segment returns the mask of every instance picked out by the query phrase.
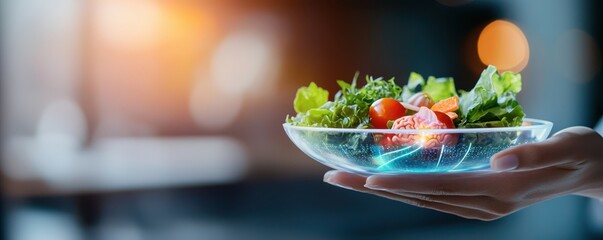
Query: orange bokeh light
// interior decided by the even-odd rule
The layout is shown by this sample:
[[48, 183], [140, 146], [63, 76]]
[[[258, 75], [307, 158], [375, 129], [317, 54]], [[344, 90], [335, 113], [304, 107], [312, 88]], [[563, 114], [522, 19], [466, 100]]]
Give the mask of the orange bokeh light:
[[501, 71], [507, 71], [507, 70], [519, 72], [527, 66], [529, 59], [529, 45], [527, 39], [521, 29], [511, 22], [503, 20], [495, 20], [486, 26], [482, 31], [479, 36], [477, 47], [479, 57], [482, 62], [487, 65], [494, 65]]
[[192, 124], [189, 120], [188, 104], [191, 92], [196, 82], [196, 74], [209, 66], [212, 52], [218, 44], [221, 31], [214, 5], [185, 1], [108, 0], [97, 0], [90, 6], [92, 12], [90, 58], [90, 73], [101, 100], [98, 104], [106, 105], [111, 113], [104, 114], [115, 116], [122, 114], [130, 119], [137, 119], [155, 124], [177, 125]]

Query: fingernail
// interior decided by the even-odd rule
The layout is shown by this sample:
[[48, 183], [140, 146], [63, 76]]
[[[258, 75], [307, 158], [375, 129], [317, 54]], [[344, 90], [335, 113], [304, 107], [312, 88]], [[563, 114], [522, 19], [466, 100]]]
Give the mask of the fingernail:
[[494, 158], [491, 162], [491, 169], [495, 171], [507, 171], [515, 169], [518, 167], [518, 159], [515, 155], [511, 154], [512, 155], [508, 155], [495, 159]]
[[333, 180], [332, 177], [333, 176], [335, 175], [336, 171], [330, 171], [326, 173], [325, 173], [323, 181], [326, 183], [327, 183], [334, 186], [350, 190], [354, 190], [352, 187], [348, 186], [342, 185], [339, 183], [332, 181]]
[[364, 187], [375, 190], [386, 190], [383, 187], [376, 185], [369, 184], [365, 184]]
[[379, 185], [374, 183], [375, 181], [373, 176], [371, 176], [367, 178], [366, 183], [364, 186], [364, 187], [375, 190], [383, 190], [383, 187]]
[[328, 181], [325, 181], [325, 182], [334, 186], [339, 187], [345, 189], [351, 190], [355, 190], [355, 189], [349, 186], [341, 185], [337, 183]]
[[331, 181], [331, 177], [335, 174], [335, 171], [327, 171], [329, 172], [325, 173], [323, 180], [325, 182], [329, 182]]
[[354, 190], [353, 188], [349, 186], [341, 185], [340, 183], [334, 182], [332, 178], [337, 172], [336, 170], [331, 170], [333, 171], [328, 171], [324, 176], [323, 181], [334, 186], [350, 190]]

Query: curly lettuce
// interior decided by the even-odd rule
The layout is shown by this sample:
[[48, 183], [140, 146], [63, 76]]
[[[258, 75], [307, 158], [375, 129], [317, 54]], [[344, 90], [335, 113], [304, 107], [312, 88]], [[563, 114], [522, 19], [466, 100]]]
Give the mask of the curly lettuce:
[[297, 113], [304, 113], [311, 109], [317, 108], [325, 104], [328, 100], [328, 95], [329, 95], [328, 91], [323, 89], [319, 87], [312, 81], [308, 87], [302, 87], [297, 90], [296, 96], [294, 100], [294, 108]]
[[[357, 73], [350, 84], [339, 79], [337, 82], [341, 89], [336, 94], [333, 101], [326, 101], [318, 107], [318, 103], [323, 102], [325, 94], [321, 91], [327, 91], [312, 86], [312, 84], [306, 88], [301, 89], [298, 92], [299, 100], [294, 101], [294, 108], [296, 109], [297, 115], [293, 117], [288, 117], [287, 122], [297, 126], [323, 127], [340, 128], [367, 128], [371, 127], [369, 116], [369, 109], [372, 103], [379, 99], [388, 97], [401, 100], [402, 88], [395, 83], [394, 78], [388, 80], [366, 76], [366, 84], [362, 87], [357, 87], [357, 81], [358, 75]], [[321, 96], [320, 101], [311, 101], [305, 96]]]
[[462, 92], [459, 98], [459, 118], [458, 127], [473, 128], [506, 127], [521, 126], [525, 114], [522, 108], [516, 99], [516, 94], [521, 91], [521, 77], [520, 73], [506, 72], [498, 74], [496, 67], [489, 65], [482, 73], [474, 88], [468, 92]]

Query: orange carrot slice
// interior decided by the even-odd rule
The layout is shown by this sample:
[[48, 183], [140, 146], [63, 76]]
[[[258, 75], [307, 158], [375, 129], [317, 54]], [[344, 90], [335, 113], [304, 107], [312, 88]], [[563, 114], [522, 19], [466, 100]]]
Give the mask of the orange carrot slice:
[[454, 112], [446, 112], [445, 114], [449, 116], [451, 119], [452, 120], [456, 119], [458, 116], [459, 115]]
[[435, 104], [431, 107], [431, 110], [436, 111], [444, 112], [445, 113], [452, 112], [457, 110], [459, 106], [458, 98], [459, 97], [455, 96], [441, 100]]

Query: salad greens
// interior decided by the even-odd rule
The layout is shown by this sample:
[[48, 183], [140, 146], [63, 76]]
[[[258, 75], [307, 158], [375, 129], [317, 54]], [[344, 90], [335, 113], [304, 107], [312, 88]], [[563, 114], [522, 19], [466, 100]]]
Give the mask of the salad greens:
[[427, 83], [424, 79], [419, 73], [411, 72], [407, 85], [403, 87], [403, 93], [402, 98], [404, 102], [408, 101], [410, 97], [419, 92], [423, 92], [428, 94], [435, 102], [457, 95], [455, 86], [453, 78], [436, 78], [432, 76], [428, 76]]
[[328, 101], [329, 92], [319, 87], [312, 81], [308, 87], [301, 87], [297, 92], [296, 96], [294, 100], [294, 108], [297, 113], [304, 113], [312, 109], [317, 108], [321, 106]]
[[431, 76], [426, 80], [420, 75], [414, 72], [410, 74], [407, 85], [401, 87], [394, 82], [394, 77], [388, 80], [366, 76], [366, 84], [361, 87], [357, 86], [358, 72], [350, 83], [340, 80], [336, 81], [341, 89], [336, 93], [333, 101], [328, 101], [328, 92], [312, 83], [307, 87], [303, 87], [299, 89], [294, 101], [294, 108], [297, 114], [296, 116], [288, 116], [286, 120], [290, 124], [298, 126], [342, 128], [372, 128], [369, 116], [369, 107], [376, 101], [382, 98], [391, 98], [404, 102], [408, 102], [409, 98], [417, 93], [427, 93], [436, 102], [458, 95], [458, 117], [454, 122], [457, 128], [509, 127], [521, 125], [525, 114], [522, 108], [516, 99], [516, 95], [521, 89], [521, 77], [519, 73], [507, 72], [499, 74], [495, 66], [488, 66], [482, 73], [474, 88], [470, 91], [457, 91], [452, 78], [438, 78]]
[[[324, 99], [326, 90], [318, 87], [313, 87], [313, 84], [306, 88], [300, 88], [297, 93], [296, 99], [294, 102], [294, 107], [297, 113], [296, 117], [287, 117], [287, 122], [299, 126], [342, 128], [367, 128], [372, 127], [368, 115], [369, 109], [372, 103], [379, 99], [389, 97], [401, 100], [402, 88], [395, 83], [393, 78], [387, 80], [366, 76], [366, 84], [362, 87], [357, 87], [357, 79], [359, 74], [357, 72], [350, 84], [339, 79], [337, 82], [341, 89], [336, 94], [333, 101], [325, 101], [322, 105], [318, 106]], [[315, 101], [308, 99], [311, 96], [317, 96], [321, 99]]]
[[472, 128], [520, 126], [522, 124], [525, 114], [522, 108], [516, 99], [516, 95], [521, 89], [521, 75], [517, 73], [507, 72], [498, 75], [496, 67], [492, 66], [488, 66], [482, 73], [474, 88], [468, 92], [462, 93], [459, 99], [459, 127]]

